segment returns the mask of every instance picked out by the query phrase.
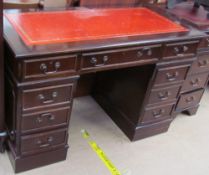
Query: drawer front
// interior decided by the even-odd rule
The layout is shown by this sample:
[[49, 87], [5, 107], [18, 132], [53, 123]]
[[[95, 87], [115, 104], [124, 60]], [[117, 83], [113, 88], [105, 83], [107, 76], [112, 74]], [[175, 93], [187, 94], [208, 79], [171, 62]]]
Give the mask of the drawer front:
[[65, 104], [71, 102], [72, 93], [73, 85], [71, 84], [64, 84], [66, 85], [52, 86], [39, 88], [35, 89], [25, 90], [23, 92], [23, 103], [22, 101], [23, 106], [23, 110], [28, 110], [36, 108], [43, 108], [49, 105], [60, 104]]
[[71, 55], [73, 56], [63, 56], [51, 58], [39, 59], [38, 60], [36, 59], [24, 60], [23, 67], [23, 75], [24, 79], [39, 78], [48, 78], [51, 76], [55, 77], [61, 74], [65, 74], [74, 73], [76, 72], [77, 56], [75, 55]]
[[27, 153], [45, 150], [50, 149], [57, 146], [65, 145], [67, 140], [67, 129], [63, 129], [61, 130], [57, 130], [49, 132], [47, 132], [39, 134], [30, 135], [26, 136], [22, 136], [21, 139], [21, 152], [22, 154]]
[[208, 53], [204, 55], [200, 55], [198, 58], [198, 60], [194, 61], [192, 65], [191, 72], [189, 73], [193, 74], [191, 73], [196, 73], [200, 72], [209, 71], [209, 53], [207, 52]]
[[201, 74], [190, 76], [184, 81], [183, 86], [181, 90], [183, 92], [192, 90], [200, 88], [204, 88], [205, 85], [208, 79], [208, 76], [209, 74], [207, 73], [203, 74]]
[[182, 81], [186, 78], [187, 73], [189, 69], [189, 66], [187, 65], [182, 65], [184, 66], [179, 66], [164, 68], [159, 68], [157, 71], [156, 77], [155, 80], [154, 86], [159, 86], [157, 85], [172, 83]]
[[183, 94], [181, 96], [177, 105], [177, 109], [176, 107], [177, 110], [182, 110], [187, 108], [192, 107], [198, 104], [200, 101], [204, 91], [203, 89], [201, 90], [199, 90], [191, 93]]
[[171, 113], [174, 105], [172, 103], [171, 105], [161, 106], [160, 107], [148, 108], [145, 109], [144, 115], [140, 123], [144, 124], [152, 122], [154, 122], [165, 119], [171, 118]]
[[202, 48], [200, 49], [205, 48], [203, 49], [209, 48], [209, 36], [206, 37], [202, 39], [201, 40], [199, 46], [199, 48]]
[[57, 127], [66, 125], [67, 126], [70, 116], [70, 111], [72, 110], [68, 107], [64, 107], [66, 108], [60, 108], [57, 110], [52, 110], [45, 112], [41, 112], [36, 114], [32, 114], [24, 115], [22, 118], [21, 124], [21, 128], [22, 132], [30, 131], [32, 130], [39, 129], [43, 129]]
[[113, 65], [122, 63], [121, 64], [143, 60], [152, 59], [158, 59], [162, 56], [160, 56], [160, 52], [161, 46], [159, 45], [151, 45], [153, 46], [142, 47], [138, 47], [122, 49], [114, 50], [99, 52], [87, 53], [82, 55], [81, 68], [81, 70], [88, 70], [88, 69], [104, 67]]
[[175, 99], [177, 98], [180, 88], [179, 86], [172, 86], [172, 87], [161, 89], [156, 89], [152, 90], [150, 95], [148, 103], [150, 104], [164, 102]]
[[200, 41], [192, 41], [188, 42], [184, 42], [174, 43], [166, 44], [165, 46], [165, 50], [163, 56], [164, 59], [170, 59], [182, 57], [192, 57], [196, 55], [199, 42]]

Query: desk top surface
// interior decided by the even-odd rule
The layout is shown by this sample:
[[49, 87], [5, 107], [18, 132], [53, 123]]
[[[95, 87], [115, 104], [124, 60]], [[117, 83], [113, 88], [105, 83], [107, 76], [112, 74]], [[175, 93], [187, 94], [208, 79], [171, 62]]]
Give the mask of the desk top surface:
[[72, 10], [66, 9], [61, 9], [45, 11], [31, 12], [30, 10], [26, 11], [9, 10], [4, 12], [4, 37], [16, 57], [18, 58], [54, 54], [65, 54], [99, 50], [104, 49], [143, 45], [173, 41], [194, 39], [198, 37], [203, 37], [204, 34], [192, 28], [181, 26], [177, 20], [170, 18], [164, 10], [149, 6], [143, 7], [131, 8], [105, 9], [76, 9]]
[[74, 10], [54, 12], [40, 12], [24, 13], [20, 13], [4, 14], [7, 18], [14, 27], [19, 34], [27, 45], [35, 45], [44, 44], [59, 43], [90, 40], [99, 39], [119, 37], [139, 35], [148, 35], [165, 33], [180, 32], [184, 32], [189, 30], [180, 25], [146, 8], [140, 7], [138, 8], [107, 9], [99, 9], [93, 10], [89, 9], [85, 10]]

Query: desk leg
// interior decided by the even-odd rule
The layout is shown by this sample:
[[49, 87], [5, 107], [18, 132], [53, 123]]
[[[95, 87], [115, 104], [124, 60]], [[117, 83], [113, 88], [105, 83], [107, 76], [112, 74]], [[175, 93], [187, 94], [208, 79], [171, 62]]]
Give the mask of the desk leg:
[[194, 107], [183, 112], [184, 113], [190, 115], [188, 116], [192, 116], [196, 114], [198, 110], [199, 106], [199, 105], [195, 107]]

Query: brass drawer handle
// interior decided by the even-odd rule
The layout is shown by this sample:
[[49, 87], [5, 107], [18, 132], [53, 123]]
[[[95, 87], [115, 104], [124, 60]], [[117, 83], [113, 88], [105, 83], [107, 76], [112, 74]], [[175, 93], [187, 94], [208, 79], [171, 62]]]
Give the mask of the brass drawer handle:
[[194, 81], [193, 78], [190, 82], [190, 84], [194, 87], [199, 86], [200, 80], [201, 82], [200, 78], [196, 78]]
[[203, 60], [199, 60], [198, 62], [198, 66], [202, 68], [206, 67], [209, 63], [209, 60], [207, 59]]
[[147, 47], [146, 47], [141, 50], [137, 52], [137, 57], [140, 58], [144, 55], [145, 52], [147, 56], [152, 56], [153, 53], [151, 48]]
[[147, 52], [148, 57], [149, 56], [152, 56], [152, 50], [150, 48]]
[[184, 56], [184, 52], [185, 54], [189, 49], [189, 47], [185, 45], [184, 46], [176, 47], [174, 47], [174, 53], [177, 54], [175, 55], [180, 57]]
[[55, 116], [53, 114], [49, 113], [44, 113], [46, 114], [41, 114], [38, 118], [37, 116], [37, 120], [36, 118], [37, 123], [42, 123], [44, 120], [44, 118], [47, 118], [49, 122], [51, 122], [55, 120]]
[[179, 76], [179, 72], [175, 71], [177, 72], [172, 73], [168, 73], [170, 72], [166, 73], [166, 77], [168, 81], [175, 81], [178, 76]]
[[49, 138], [48, 136], [47, 142], [44, 142], [40, 140], [37, 141], [37, 145], [39, 145], [39, 148], [43, 148], [51, 146], [51, 144], [54, 140], [54, 139], [51, 135]]
[[164, 92], [160, 92], [159, 91], [158, 96], [160, 99], [161, 100], [167, 100], [171, 94], [169, 91], [165, 91], [167, 92], [162, 93]]
[[38, 123], [42, 123], [43, 122], [43, 118], [39, 117], [36, 119], [37, 124]]
[[61, 66], [61, 63], [58, 61], [54, 63], [54, 70], [52, 71], [48, 71], [48, 66], [44, 63], [43, 62], [40, 66], [40, 70], [43, 72], [41, 73], [47, 74], [45, 75], [52, 74], [58, 72], [58, 70]]
[[209, 38], [206, 39], [207, 43], [208, 48], [209, 46]]
[[144, 48], [144, 50], [147, 54], [147, 56], [152, 56], [153, 52], [152, 54], [152, 49], [150, 48]]
[[97, 65], [98, 59], [96, 57], [92, 57], [90, 61], [95, 67], [99, 67], [103, 66], [108, 62], [109, 58], [108, 56], [104, 56], [102, 59], [102, 62], [104, 63], [98, 64]]
[[189, 50], [188, 46], [183, 46], [183, 51], [184, 53], [188, 51]]
[[46, 99], [46, 98], [43, 94], [39, 94], [38, 96], [39, 100], [41, 100], [43, 104], [48, 104], [53, 103], [55, 99], [58, 95], [58, 93], [57, 92], [53, 92], [51, 96], [51, 99]]
[[137, 53], [137, 57], [140, 58], [143, 56], [143, 52], [142, 51], [138, 51]]
[[175, 54], [179, 54], [180, 53], [180, 49], [178, 47], [174, 47], [174, 52]]
[[195, 97], [193, 96], [189, 96], [191, 97], [187, 97], [185, 101], [187, 101], [185, 102], [189, 104], [195, 101]]
[[158, 111], [153, 111], [152, 113], [155, 119], [156, 117], [156, 119], [161, 117], [163, 117], [161, 116], [165, 113], [165, 109], [161, 109]]

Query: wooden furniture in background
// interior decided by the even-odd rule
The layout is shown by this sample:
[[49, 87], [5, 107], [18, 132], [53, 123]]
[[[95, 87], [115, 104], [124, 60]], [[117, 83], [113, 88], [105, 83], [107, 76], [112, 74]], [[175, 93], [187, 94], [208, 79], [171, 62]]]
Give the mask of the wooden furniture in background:
[[104, 0], [80, 0], [80, 6], [91, 7], [98, 7], [96, 8], [101, 7], [133, 7], [139, 5], [141, 3], [155, 3], [158, 1], [156, 0], [108, 0], [110, 1]]
[[[168, 10], [176, 17], [177, 17], [185, 23], [193, 26], [199, 30], [201, 30], [205, 32], [206, 36], [200, 45], [200, 46], [198, 50], [198, 60], [192, 64], [192, 71], [190, 72], [190, 76], [188, 76], [188, 78], [184, 83], [183, 93], [182, 95], [186, 94], [191, 96], [191, 98], [195, 98], [191, 95], [194, 94], [201, 88], [206, 88], [207, 86], [208, 81], [207, 77], [209, 76], [209, 22], [208, 11], [207, 11], [202, 7], [193, 9], [193, 2], [186, 2], [178, 4], [174, 7], [175, 8]], [[197, 112], [198, 106], [199, 105], [194, 106], [190, 105], [192, 108], [190, 111], [191, 114], [195, 114]], [[184, 109], [179, 109], [178, 112], [180, 112], [184, 111]], [[189, 86], [191, 87], [189, 88], [185, 88]]]
[[[71, 114], [74, 92], [78, 81], [78, 87], [84, 85], [79, 92], [80, 95], [84, 94], [88, 91], [128, 137], [132, 141], [137, 140], [161, 133], [166, 132], [178, 111], [187, 111], [191, 114], [198, 105], [204, 91], [204, 83], [199, 84], [194, 80], [190, 80], [190, 73], [201, 68], [193, 66], [198, 62], [197, 55], [199, 44], [205, 36], [204, 33], [198, 31], [188, 26], [189, 32], [177, 32], [152, 35], [125, 37], [114, 37], [96, 40], [92, 39], [81, 41], [48, 44], [36, 45], [27, 45], [16, 31], [9, 21], [5, 20], [4, 33], [6, 45], [5, 53], [7, 74], [6, 83], [6, 121], [9, 135], [8, 144], [10, 152], [9, 156], [16, 173], [55, 162], [65, 159], [68, 146], [67, 142], [68, 136], [67, 132]], [[170, 16], [163, 10], [148, 6], [152, 10], [164, 16]], [[199, 87], [198, 90], [190, 94], [183, 94], [183, 92], [190, 90], [197, 83]], [[206, 81], [207, 77], [201, 76], [202, 81]], [[91, 16], [101, 14], [94, 11]], [[91, 86], [87, 86], [89, 77]], [[178, 22], [175, 18], [169, 18], [173, 21]], [[87, 13], [92, 14], [90, 9]], [[190, 82], [185, 85], [186, 81]], [[85, 86], [89, 89], [85, 90]]]
[[3, 152], [5, 148], [4, 149], [4, 144], [6, 137], [5, 127], [4, 106], [4, 65], [3, 48], [3, 19], [2, 14], [3, 8], [3, 4], [2, 0], [0, 0], [0, 25], [1, 23], [0, 32], [0, 152]]
[[27, 0], [29, 1], [25, 0], [27, 1], [23, 0], [3, 0], [3, 5], [4, 9], [21, 9], [36, 8], [40, 8], [41, 6], [40, 1], [38, 0]]
[[138, 5], [141, 3], [152, 3], [150, 4], [156, 3], [154, 4], [158, 3], [158, 0], [108, 0], [110, 1], [104, 0], [69, 0], [55, 1], [47, 0], [43, 1], [35, 0], [4, 0], [4, 8], [6, 9], [10, 9], [19, 8], [17, 9], [24, 8], [37, 8], [41, 6], [48, 8], [49, 7], [64, 7], [66, 6], [71, 7], [76, 6], [76, 7], [80, 6], [85, 7], [92, 7], [96, 8], [103, 7], [133, 7]]
[[135, 6], [137, 2], [135, 1], [137, 0], [122, 0], [124, 1], [116, 0], [107, 1], [105, 0], [80, 0], [80, 6], [91, 7], [105, 7], [120, 6]]

